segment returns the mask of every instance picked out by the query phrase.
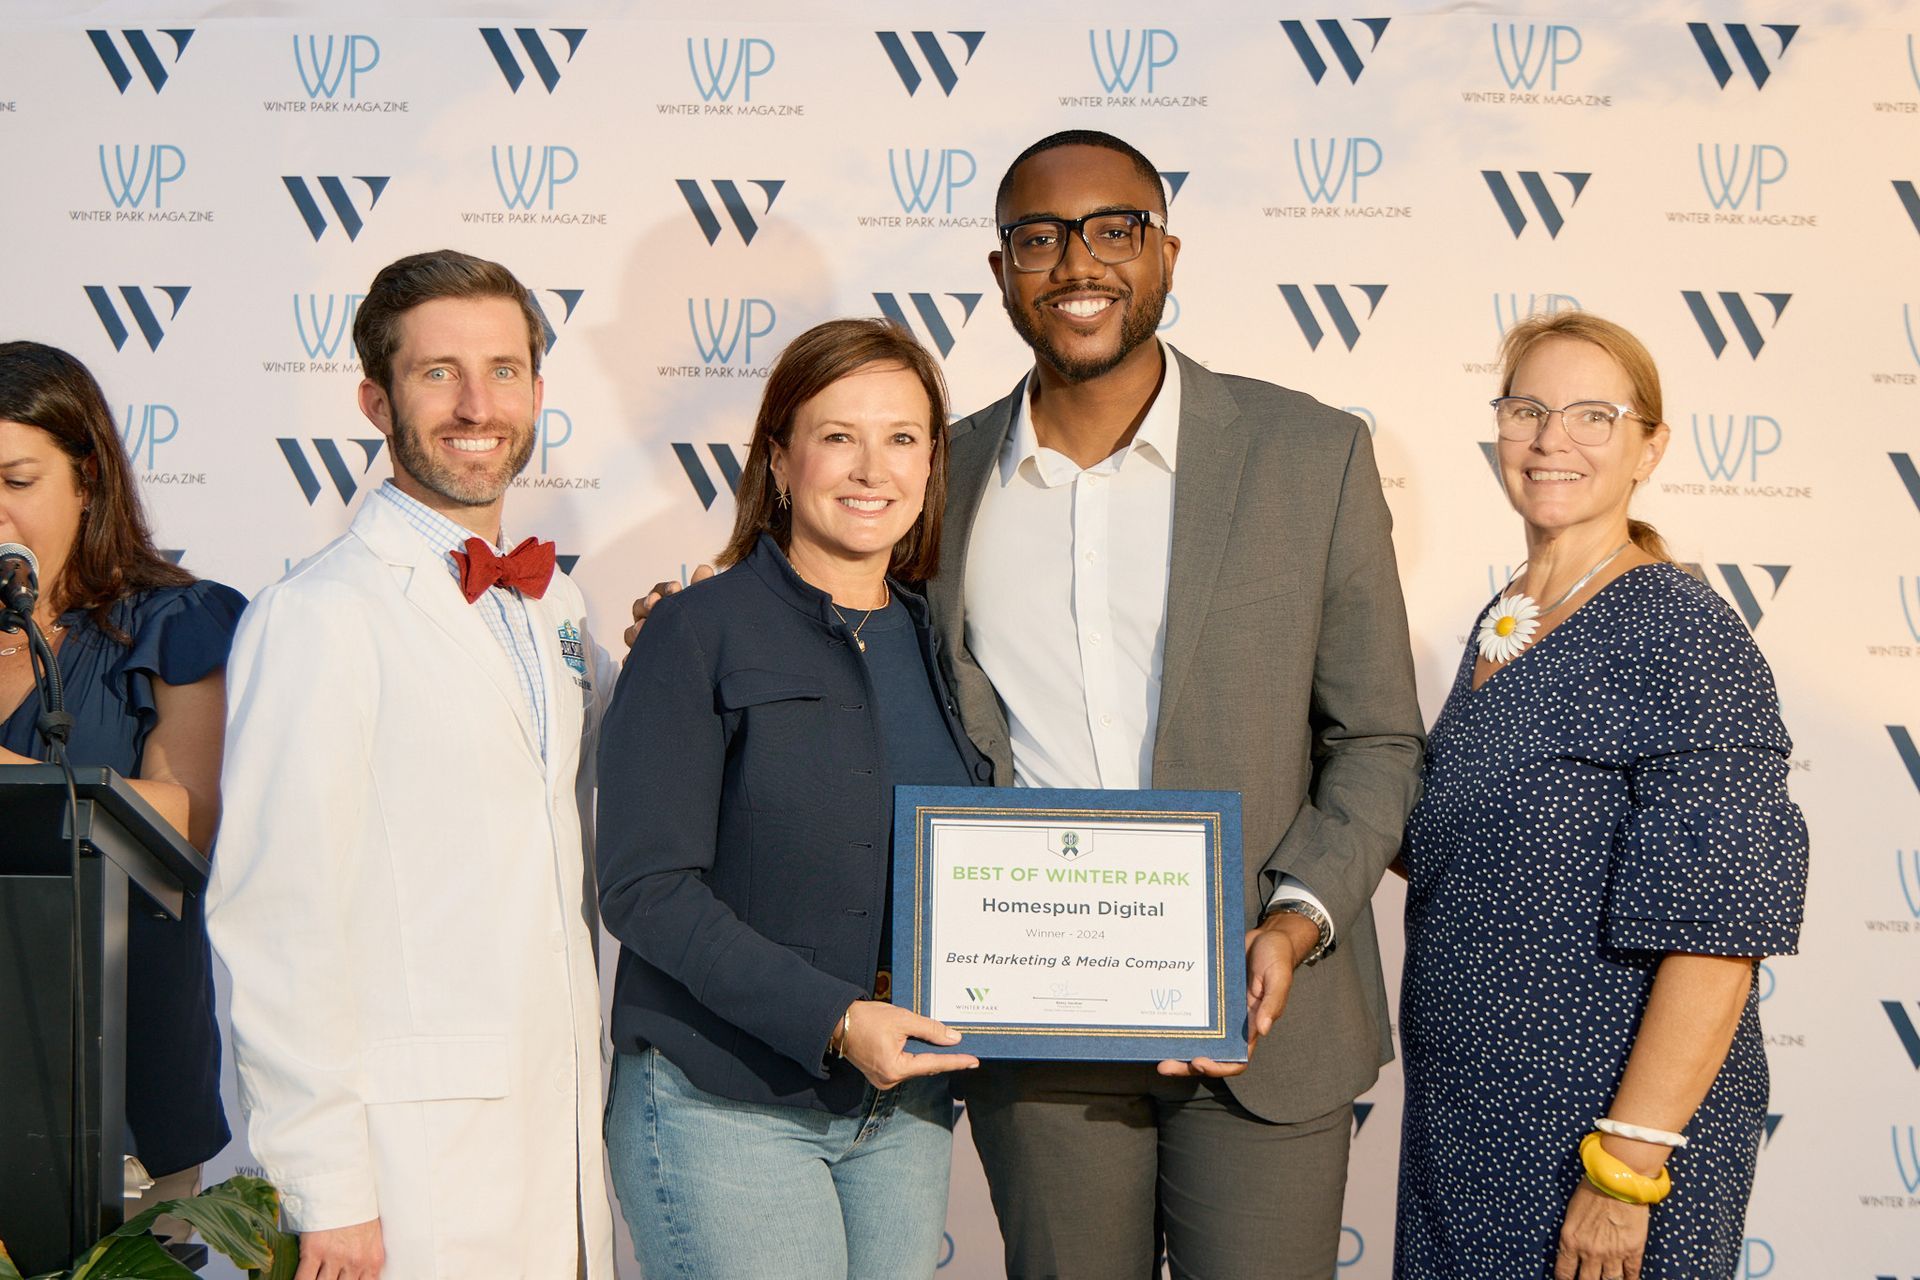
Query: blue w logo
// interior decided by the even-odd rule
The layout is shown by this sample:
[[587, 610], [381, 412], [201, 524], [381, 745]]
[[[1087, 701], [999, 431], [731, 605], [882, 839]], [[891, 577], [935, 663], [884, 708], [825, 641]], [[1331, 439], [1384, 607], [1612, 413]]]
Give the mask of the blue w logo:
[[[553, 145], [539, 146], [529, 145], [523, 148], [506, 147], [506, 173], [501, 172], [502, 147], [492, 146], [492, 165], [498, 192], [508, 209], [531, 209], [544, 193], [546, 210], [552, 210], [559, 187], [573, 180], [578, 175], [579, 165], [577, 154], [570, 147]], [[523, 153], [520, 159], [515, 158], [516, 149]], [[567, 165], [563, 173], [561, 167], [562, 157]]]
[[1154, 1008], [1158, 1011], [1172, 1011], [1182, 1000], [1183, 994], [1179, 988], [1152, 988], [1149, 993]]
[[[1576, 60], [1582, 51], [1583, 41], [1577, 28], [1556, 23], [1542, 28], [1534, 23], [1524, 26], [1525, 42], [1522, 46], [1519, 25], [1507, 23], [1504, 45], [1499, 23], [1493, 23], [1492, 32], [1498, 68], [1510, 90], [1536, 89], [1543, 74], [1547, 76], [1549, 90], [1557, 89], [1558, 70]], [[1563, 51], [1561, 43], [1563, 37], [1570, 39], [1572, 49]]]
[[[1763, 89], [1773, 72], [1749, 24], [1728, 22], [1725, 26], [1729, 42], [1752, 78], [1756, 89]], [[1686, 24], [1719, 87], [1724, 90], [1736, 73], [1708, 22], [1693, 22]], [[1765, 24], [1764, 29], [1772, 33], [1779, 43], [1776, 59], [1782, 58], [1799, 29], [1797, 25]]]
[[359, 76], [373, 70], [380, 62], [380, 47], [373, 38], [364, 34], [326, 35], [322, 46], [320, 36], [308, 34], [303, 48], [301, 36], [292, 37], [295, 62], [302, 85], [309, 99], [335, 99], [344, 81], [349, 99], [357, 98], [357, 83]]
[[[934, 294], [914, 292], [907, 295], [924, 329], [925, 338], [930, 341], [943, 360], [950, 355], [957, 339]], [[884, 318], [910, 332], [916, 331], [895, 293], [887, 292], [872, 294]], [[959, 327], [964, 328], [983, 295], [979, 293], [951, 293], [946, 296], [959, 302], [964, 310]]]
[[[1700, 143], [1697, 148], [1699, 171], [1703, 185], [1714, 209], [1741, 209], [1749, 193], [1755, 196], [1754, 209], [1763, 210], [1765, 188], [1783, 178], [1788, 170], [1788, 160], [1782, 148], [1771, 144], [1752, 144], [1744, 148], [1746, 159], [1742, 162], [1743, 146], [1732, 143], [1724, 157], [1721, 144], [1713, 143], [1713, 174], [1708, 174], [1707, 143]], [[1777, 162], [1777, 169], [1769, 169], [1769, 158]]]
[[[752, 81], [771, 70], [775, 62], [775, 52], [770, 42], [762, 38], [744, 37], [737, 41], [721, 38], [716, 59], [711, 38], [701, 38], [701, 58], [696, 61], [693, 37], [688, 37], [686, 43], [688, 63], [695, 86], [703, 101], [729, 102], [736, 87], [743, 89], [743, 101], [752, 102]], [[764, 62], [758, 62], [755, 55], [764, 55]]]
[[1910, 351], [1916, 364], [1920, 366], [1920, 333], [1916, 332], [1913, 304], [1902, 303], [1903, 324]]
[[142, 147], [136, 144], [128, 148], [130, 155], [124, 153], [120, 144], [113, 145], [113, 171], [109, 174], [106, 143], [98, 147], [100, 174], [114, 208], [140, 207], [151, 192], [155, 209], [164, 208], [164, 186], [184, 175], [185, 166], [184, 153], [179, 147], [168, 144], [153, 144], [145, 148], [145, 164], [142, 164]]
[[895, 194], [905, 213], [931, 213], [936, 200], [942, 201], [945, 214], [952, 214], [954, 195], [959, 189], [970, 184], [977, 174], [977, 165], [971, 151], [946, 147], [936, 153], [931, 148], [922, 148], [916, 166], [914, 150], [906, 149], [888, 151], [889, 172]]
[[[558, 340], [558, 331], [549, 316], [547, 309], [540, 301], [537, 293], [529, 289], [528, 296], [540, 320], [544, 341], [543, 353], [550, 354]], [[552, 289], [547, 291], [559, 298], [564, 308], [560, 321], [563, 326], [569, 321], [585, 290], [581, 289]]]
[[1757, 471], [1761, 458], [1777, 451], [1783, 437], [1778, 421], [1766, 415], [1748, 414], [1742, 419], [1737, 415], [1727, 413], [1723, 430], [1719, 415], [1704, 415], [1693, 414], [1692, 429], [1697, 453], [1708, 479], [1730, 481], [1737, 479], [1744, 465], [1748, 481], [1757, 481]]
[[[723, 298], [717, 320], [713, 308], [714, 298], [702, 299], [702, 316], [696, 318], [695, 299], [687, 298], [688, 323], [703, 364], [732, 364], [736, 350], [741, 353], [743, 363], [752, 366], [752, 341], [771, 334], [776, 322], [776, 313], [771, 303], [762, 298], [742, 298], [737, 300]], [[756, 324], [755, 316], [764, 316], [764, 324]]]
[[[309, 293], [304, 296], [304, 311], [301, 294], [293, 294], [293, 311], [298, 337], [309, 359], [334, 359], [350, 336], [358, 305], [366, 295], [358, 293], [317, 295]], [[324, 313], [320, 308], [324, 298]]]
[[1893, 1151], [1900, 1177], [1909, 1195], [1920, 1193], [1920, 1136], [1916, 1132], [1916, 1126], [1911, 1125], [1905, 1126], [1905, 1146], [1902, 1150], [1900, 1126], [1891, 1127]]
[[1908, 577], [1903, 575], [1899, 579], [1899, 588], [1904, 619], [1916, 644], [1920, 644], [1920, 576]]
[[[1772, 591], [1766, 604], [1762, 604], [1740, 564], [1722, 564], [1716, 565], [1726, 585], [1725, 591], [1751, 631], [1758, 628], [1763, 618], [1765, 609], [1775, 599], [1791, 569], [1789, 565], [1757, 565], [1772, 583]], [[1679, 566], [1711, 587], [1711, 581], [1702, 564], [1688, 563]]]
[[1100, 40], [1101, 32], [1090, 29], [1088, 33], [1090, 53], [1102, 87], [1108, 93], [1132, 94], [1144, 70], [1146, 93], [1154, 92], [1156, 72], [1172, 64], [1178, 53], [1178, 40], [1170, 31], [1158, 28], [1138, 30], [1120, 29], [1117, 48], [1114, 29], [1104, 31], [1104, 51]]
[[1898, 754], [1905, 765], [1916, 788], [1920, 790], [1920, 748], [1917, 748], [1911, 732], [1904, 726], [1890, 725], [1886, 726]]
[[1375, 139], [1363, 137], [1330, 138], [1323, 160], [1318, 138], [1294, 138], [1292, 146], [1297, 172], [1303, 190], [1312, 204], [1333, 203], [1339, 199], [1342, 188], [1346, 188], [1348, 202], [1358, 201], [1358, 181], [1377, 172], [1383, 159], [1382, 147]]
[[[538, 30], [530, 27], [513, 28], [535, 74], [550, 94], [554, 92], [561, 78], [560, 66], [554, 60]], [[479, 33], [512, 92], [517, 93], [527, 76], [507, 39], [504, 28], [482, 28]], [[553, 28], [553, 32], [561, 37], [566, 47], [566, 61], [568, 65], [587, 33], [585, 28], [569, 29]]]

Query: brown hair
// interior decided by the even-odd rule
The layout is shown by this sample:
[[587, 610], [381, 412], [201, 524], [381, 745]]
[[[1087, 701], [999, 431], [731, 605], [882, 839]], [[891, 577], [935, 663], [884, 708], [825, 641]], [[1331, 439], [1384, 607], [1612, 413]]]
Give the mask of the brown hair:
[[[1625, 327], [1587, 312], [1569, 309], [1548, 315], [1532, 315], [1507, 331], [1500, 350], [1503, 369], [1500, 395], [1510, 395], [1517, 367], [1528, 352], [1542, 340], [1559, 337], [1587, 342], [1600, 349], [1625, 371], [1631, 388], [1632, 407], [1643, 418], [1642, 431], [1649, 434], [1663, 423], [1663, 398], [1657, 366], [1645, 346]], [[1673, 558], [1663, 538], [1651, 524], [1631, 517], [1628, 522], [1629, 536], [1635, 545], [1657, 560], [1671, 562]]]
[[30, 425], [47, 433], [70, 461], [84, 501], [74, 547], [56, 581], [45, 585], [45, 593], [57, 611], [86, 610], [101, 631], [124, 645], [129, 637], [109, 621], [109, 610], [119, 599], [148, 588], [189, 585], [195, 576], [166, 560], [154, 546], [122, 444], [98, 382], [81, 362], [62, 349], [35, 342], [17, 341], [0, 344], [0, 419]]
[[353, 333], [365, 377], [391, 394], [392, 361], [399, 345], [399, 320], [409, 309], [442, 298], [504, 298], [518, 303], [527, 323], [532, 372], [537, 375], [546, 344], [546, 326], [527, 289], [502, 265], [448, 248], [404, 257], [382, 268], [356, 312]]
[[784, 551], [791, 545], [791, 510], [778, 504], [770, 469], [772, 445], [789, 446], [795, 417], [801, 406], [837, 381], [871, 364], [900, 365], [917, 376], [928, 395], [932, 459], [922, 510], [915, 524], [893, 548], [888, 573], [910, 582], [924, 582], [936, 573], [947, 482], [947, 393], [938, 363], [906, 330], [882, 319], [839, 319], [816, 325], [793, 340], [779, 355], [770, 372], [739, 483], [735, 525], [729, 541], [716, 560], [725, 568], [747, 557], [762, 531], [770, 532]]

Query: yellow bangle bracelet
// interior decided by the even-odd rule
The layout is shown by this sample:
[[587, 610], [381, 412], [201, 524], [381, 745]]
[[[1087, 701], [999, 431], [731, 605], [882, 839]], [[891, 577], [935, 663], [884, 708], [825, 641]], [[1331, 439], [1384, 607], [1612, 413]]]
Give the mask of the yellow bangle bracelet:
[[1587, 1180], [1595, 1189], [1616, 1200], [1629, 1204], [1650, 1205], [1660, 1202], [1669, 1194], [1672, 1184], [1668, 1170], [1663, 1166], [1655, 1177], [1639, 1174], [1604, 1149], [1601, 1143], [1602, 1135], [1596, 1131], [1588, 1134], [1579, 1145]]

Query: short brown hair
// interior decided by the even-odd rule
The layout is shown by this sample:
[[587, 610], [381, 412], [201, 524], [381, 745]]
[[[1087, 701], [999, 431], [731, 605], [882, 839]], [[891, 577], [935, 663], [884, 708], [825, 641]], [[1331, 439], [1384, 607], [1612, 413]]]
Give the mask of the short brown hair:
[[[1619, 365], [1631, 386], [1632, 407], [1643, 419], [1642, 430], [1649, 434], [1664, 423], [1663, 395], [1657, 367], [1649, 351], [1640, 340], [1623, 326], [1587, 312], [1571, 310], [1529, 317], [1508, 331], [1501, 345], [1502, 378], [1500, 395], [1510, 395], [1517, 367], [1527, 353], [1542, 340], [1559, 337], [1583, 341], [1596, 346]], [[1673, 558], [1658, 530], [1646, 522], [1629, 518], [1629, 534], [1635, 544], [1656, 559], [1670, 562]]]
[[546, 326], [526, 287], [503, 265], [447, 248], [403, 257], [380, 270], [357, 310], [353, 332], [364, 376], [391, 394], [392, 361], [399, 345], [398, 321], [408, 310], [427, 302], [443, 298], [506, 298], [519, 304], [527, 325], [532, 371], [537, 375], [546, 344]]
[[725, 568], [747, 557], [762, 531], [771, 533], [784, 551], [791, 546], [791, 509], [778, 505], [770, 470], [772, 445], [790, 445], [794, 418], [801, 406], [834, 383], [868, 365], [899, 365], [917, 376], [928, 395], [932, 458], [920, 517], [893, 548], [888, 573], [905, 581], [922, 582], [936, 574], [947, 483], [948, 400], [943, 376], [935, 359], [905, 330], [883, 319], [840, 319], [819, 324], [800, 335], [783, 350], [771, 368], [737, 491], [736, 523], [729, 541], [716, 560]]
[[194, 575], [168, 561], [154, 546], [123, 446], [98, 382], [82, 363], [64, 350], [32, 341], [0, 342], [0, 420], [22, 423], [45, 431], [69, 460], [84, 502], [76, 540], [57, 581], [44, 584], [45, 594], [57, 610], [85, 609], [102, 632], [124, 645], [129, 638], [110, 622], [110, 608], [121, 598], [149, 588], [190, 584]]

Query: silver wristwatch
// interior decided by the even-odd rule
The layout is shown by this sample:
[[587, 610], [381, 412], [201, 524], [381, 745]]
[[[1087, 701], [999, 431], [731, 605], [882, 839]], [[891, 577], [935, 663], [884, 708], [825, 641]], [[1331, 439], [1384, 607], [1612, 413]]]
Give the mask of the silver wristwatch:
[[1320, 907], [1303, 899], [1293, 898], [1275, 899], [1269, 904], [1267, 915], [1285, 912], [1301, 915], [1314, 924], [1318, 933], [1317, 943], [1301, 963], [1308, 965], [1314, 964], [1332, 950], [1334, 941], [1333, 923], [1329, 915]]

